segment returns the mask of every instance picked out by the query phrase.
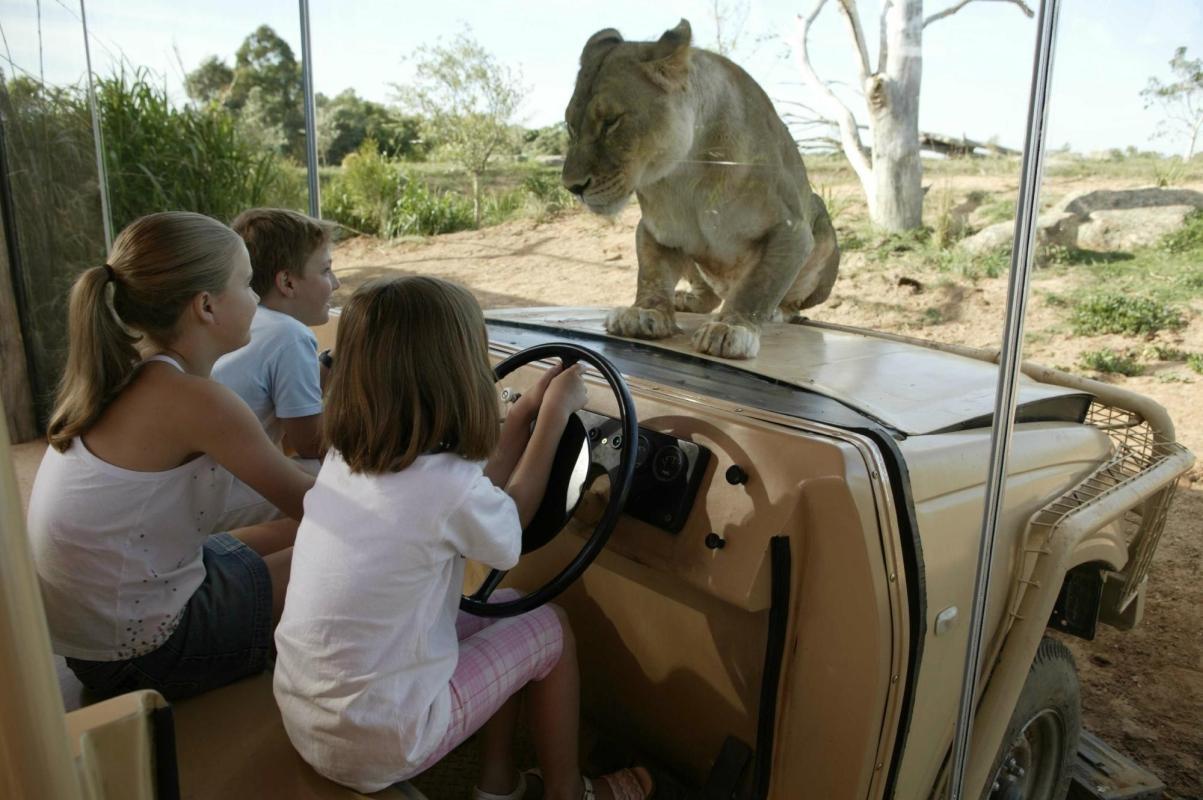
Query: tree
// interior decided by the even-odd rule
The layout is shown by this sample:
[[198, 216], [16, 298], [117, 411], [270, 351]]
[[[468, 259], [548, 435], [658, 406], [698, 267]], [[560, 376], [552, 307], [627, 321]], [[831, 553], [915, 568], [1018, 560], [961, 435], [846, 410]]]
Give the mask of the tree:
[[234, 80], [234, 72], [226, 63], [214, 56], [210, 56], [185, 77], [185, 89], [189, 98], [200, 104], [218, 103], [223, 105]]
[[1200, 132], [1203, 127], [1203, 59], [1187, 60], [1185, 45], [1176, 49], [1170, 62], [1172, 82], [1164, 83], [1156, 77], [1151, 77], [1141, 95], [1144, 99], [1146, 109], [1156, 106], [1162, 108], [1167, 118], [1160, 123], [1158, 136], [1173, 139], [1185, 138], [1187, 142], [1183, 160], [1190, 160], [1194, 155]]
[[750, 12], [749, 0], [735, 0], [729, 3], [724, 0], [710, 0], [710, 15], [715, 25], [715, 34], [713, 46], [714, 52], [732, 59], [740, 43], [740, 39]]
[[511, 124], [526, 93], [520, 76], [501, 64], [466, 32], [459, 33], [451, 43], [420, 47], [416, 54], [416, 78], [413, 87], [394, 85], [402, 102], [423, 117], [425, 132], [439, 142], [448, 158], [472, 176], [475, 226], [481, 225], [480, 179], [492, 159], [500, 152], [513, 146], [514, 128]]
[[371, 139], [376, 142], [380, 153], [391, 158], [417, 159], [424, 155], [427, 148], [420, 130], [421, 121], [416, 117], [404, 115], [397, 109], [359, 97], [353, 89], [346, 89], [331, 99], [319, 94], [316, 98], [318, 149], [324, 163], [338, 165], [349, 154], [357, 150], [363, 141]]
[[538, 156], [547, 155], [553, 155], [564, 156], [567, 151], [568, 140], [567, 125], [563, 120], [542, 128], [528, 130], [523, 134], [524, 146], [524, 152]]
[[[900, 231], [918, 228], [922, 221], [922, 192], [918, 117], [922, 64], [922, 32], [927, 26], [959, 11], [974, 0], [958, 0], [954, 4], [925, 18], [923, 14], [923, 0], [884, 0], [880, 20], [880, 32], [876, 69], [872, 66], [856, 0], [834, 0], [839, 12], [844, 17], [856, 57], [860, 86], [863, 91], [871, 148], [863, 144], [854, 112], [835, 94], [830, 83], [820, 78], [809, 61], [808, 40], [810, 28], [828, 0], [818, 0], [809, 15], [798, 17], [800, 31], [797, 52], [804, 80], [821, 97], [826, 110], [816, 112], [810, 121], [839, 131], [837, 142], [861, 182], [873, 223], [886, 230]], [[1015, 4], [1030, 18], [1034, 14], [1022, 0], [995, 0]]]
[[216, 103], [240, 114], [249, 109], [249, 118], [246, 123], [249, 133], [260, 141], [277, 143], [277, 151], [299, 160], [304, 160], [304, 114], [301, 93], [301, 68], [288, 44], [270, 26], [262, 25], [244, 39], [237, 51], [233, 68], [213, 55], [185, 77], [185, 86], [190, 99], [200, 104]]

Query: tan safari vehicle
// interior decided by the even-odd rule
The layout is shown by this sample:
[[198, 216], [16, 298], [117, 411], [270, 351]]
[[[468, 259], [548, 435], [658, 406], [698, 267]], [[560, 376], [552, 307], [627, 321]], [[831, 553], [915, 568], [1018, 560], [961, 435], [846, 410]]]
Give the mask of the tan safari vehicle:
[[[692, 352], [688, 334], [704, 317], [682, 315], [683, 334], [651, 344], [606, 336], [603, 309], [535, 309], [490, 313], [489, 332], [503, 398], [522, 392], [559, 356], [587, 361], [590, 402], [565, 433], [546, 500], [525, 538], [526, 555], [510, 574], [476, 575], [464, 604], [476, 605], [500, 583], [527, 591], [523, 607], [555, 597], [571, 617], [579, 641], [584, 713], [591, 732], [620, 742], [664, 775], [664, 796], [711, 798], [923, 798], [943, 796], [946, 786], [981, 523], [996, 367], [993, 354], [818, 323], [767, 325], [758, 359], [728, 363]], [[1063, 797], [1072, 772], [1107, 760], [1104, 744], [1080, 757], [1078, 684], [1067, 648], [1046, 634], [1049, 628], [1090, 637], [1098, 621], [1126, 629], [1139, 621], [1148, 570], [1177, 478], [1192, 462], [1162, 408], [1132, 392], [1030, 365], [1018, 390], [1016, 423], [983, 633], [983, 656], [966, 778], [966, 797]], [[0, 690], [1, 796], [16, 798], [340, 798], [360, 796], [319, 778], [291, 749], [272, 698], [269, 673], [170, 706], [150, 691], [90, 704], [77, 687], [56, 678], [5, 436], [0, 443], [4, 518], [0, 578], [0, 621], [4, 625]], [[420, 779], [376, 796], [421, 798]]]

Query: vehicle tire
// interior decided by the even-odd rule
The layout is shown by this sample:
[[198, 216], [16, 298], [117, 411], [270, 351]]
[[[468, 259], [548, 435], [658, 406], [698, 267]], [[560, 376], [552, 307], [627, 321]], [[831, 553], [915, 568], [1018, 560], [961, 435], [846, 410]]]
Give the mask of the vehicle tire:
[[1081, 723], [1080, 686], [1072, 655], [1066, 646], [1056, 639], [1044, 638], [1040, 644], [990, 774], [993, 776], [983, 796], [991, 800], [1064, 800], [1068, 790], [1071, 766], [1076, 755]]

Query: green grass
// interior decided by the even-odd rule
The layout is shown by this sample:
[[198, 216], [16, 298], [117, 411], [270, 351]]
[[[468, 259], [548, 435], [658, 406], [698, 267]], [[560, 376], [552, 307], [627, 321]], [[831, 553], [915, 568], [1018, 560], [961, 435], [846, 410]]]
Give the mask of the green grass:
[[1176, 330], [1186, 326], [1187, 320], [1180, 311], [1173, 307], [1150, 298], [1116, 293], [1107, 293], [1090, 296], [1078, 301], [1072, 310], [1070, 321], [1074, 333], [1080, 335], [1111, 334], [1144, 335], [1152, 334], [1165, 329]]
[[1187, 366], [1196, 373], [1203, 374], [1203, 354], [1190, 354], [1187, 358]]
[[976, 212], [975, 216], [981, 219], [984, 225], [995, 224], [1001, 222], [1014, 220], [1016, 212], [1016, 201], [1014, 197], [995, 198], [979, 207]]
[[1098, 372], [1131, 376], [1141, 375], [1144, 371], [1143, 367], [1130, 355], [1117, 352], [1109, 348], [1084, 352], [1081, 357], [1079, 363], [1082, 367]]

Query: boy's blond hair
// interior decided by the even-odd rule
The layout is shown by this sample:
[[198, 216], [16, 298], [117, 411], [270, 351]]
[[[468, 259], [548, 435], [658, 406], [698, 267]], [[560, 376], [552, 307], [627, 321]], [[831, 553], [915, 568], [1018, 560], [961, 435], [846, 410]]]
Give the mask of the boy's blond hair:
[[473, 296], [462, 286], [431, 277], [408, 276], [370, 281], [356, 290], [340, 316], [336, 348], [338, 355], [332, 371], [323, 421], [326, 444], [338, 450], [353, 472], [377, 473], [403, 470], [422, 454], [450, 451], [472, 460], [487, 459], [496, 447], [499, 433], [499, 409], [482, 311]]
[[301, 278], [306, 262], [315, 251], [330, 242], [332, 229], [328, 224], [292, 210], [275, 208], [254, 208], [243, 212], [234, 219], [230, 227], [243, 238], [249, 252], [253, 274], [251, 287], [262, 298], [275, 286], [276, 275], [283, 270]]

